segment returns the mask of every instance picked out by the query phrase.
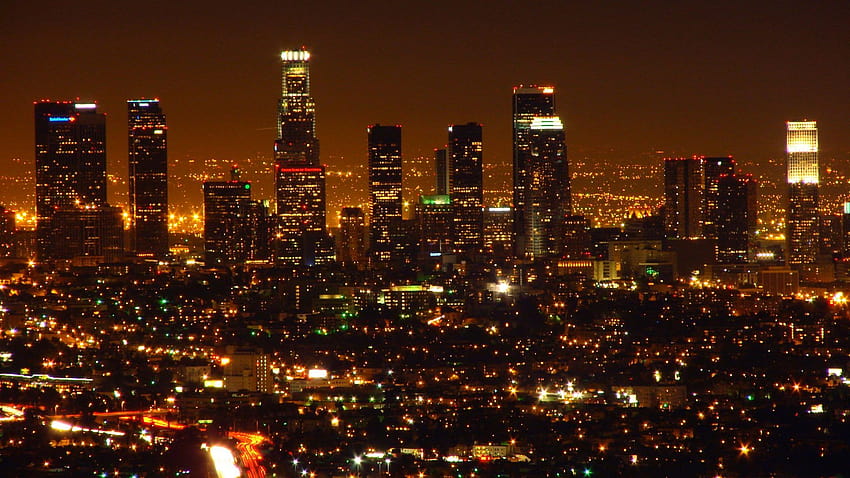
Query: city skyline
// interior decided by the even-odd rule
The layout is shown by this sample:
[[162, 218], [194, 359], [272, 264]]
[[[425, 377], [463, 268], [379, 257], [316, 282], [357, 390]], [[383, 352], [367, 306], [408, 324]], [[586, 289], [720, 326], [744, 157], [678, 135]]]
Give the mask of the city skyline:
[[[359, 11], [342, 10], [332, 19], [322, 14], [330, 7], [293, 7], [292, 18], [309, 17], [314, 28], [296, 26], [282, 39], [276, 30], [252, 25], [255, 35], [235, 36], [213, 42], [202, 41], [209, 28], [221, 25], [221, 6], [213, 1], [208, 12], [198, 12], [179, 33], [175, 20], [187, 17], [184, 7], [154, 5], [171, 17], [161, 28], [170, 35], [150, 41], [151, 53], [166, 48], [169, 40], [184, 39], [168, 58], [143, 72], [129, 76], [134, 55], [109, 54], [91, 46], [96, 34], [81, 35], [45, 52], [44, 66], [71, 73], [55, 76], [43, 74], [41, 65], [17, 65], [17, 55], [28, 50], [19, 41], [31, 38], [36, 48], [43, 39], [24, 30], [37, 15], [26, 6], [4, 7], [16, 22], [8, 25], [5, 55], [11, 68], [18, 72], [0, 98], [10, 109], [0, 125], [3, 160], [33, 158], [27, 119], [28, 102], [47, 97], [97, 100], [101, 110], [109, 113], [109, 172], [126, 172], [126, 146], [119, 140], [122, 102], [137, 95], [155, 95], [169, 104], [169, 146], [172, 162], [193, 158], [241, 162], [247, 156], [269, 153], [276, 112], [266, 99], [276, 92], [277, 51], [308, 45], [316, 61], [313, 88], [321, 112], [322, 163], [343, 167], [365, 164], [361, 129], [377, 122], [405, 125], [405, 149], [411, 156], [426, 155], [444, 143], [441, 132], [447, 124], [477, 121], [488, 129], [487, 161], [505, 167], [511, 163], [509, 108], [501, 99], [508, 88], [522, 83], [555, 84], [561, 93], [560, 109], [574, 152], [614, 149], [624, 160], [654, 149], [759, 160], [782, 157], [782, 139], [772, 125], [792, 118], [807, 117], [820, 121], [823, 151], [845, 152], [848, 148], [842, 111], [848, 108], [848, 96], [841, 86], [848, 75], [847, 48], [836, 22], [846, 5], [828, 4], [809, 8], [795, 17], [799, 38], [788, 39], [780, 32], [794, 4], [781, 2], [766, 10], [759, 2], [735, 6], [741, 18], [725, 15], [732, 7], [686, 9], [654, 6], [641, 13], [628, 6], [611, 11], [602, 7], [552, 6], [553, 16], [569, 24], [576, 15], [611, 35], [590, 35], [589, 25], [555, 29], [556, 20], [521, 11], [503, 34], [482, 33], [477, 41], [461, 44], [453, 20], [437, 29], [445, 34], [444, 41], [429, 41], [415, 49], [411, 45], [423, 26], [414, 21], [408, 31], [389, 30], [399, 42], [368, 62], [369, 49], [358, 48], [375, 34], [348, 42], [335, 40], [328, 27], [355, 17], [368, 27], [393, 14], [383, 12], [372, 18]], [[112, 32], [113, 26], [102, 19], [131, 21], [124, 14], [92, 1], [88, 10], [39, 13], [40, 23], [73, 20], [78, 24], [96, 24], [103, 33], [114, 33], [116, 45], [131, 44], [136, 34]], [[237, 11], [230, 19], [234, 33], [248, 30], [247, 19], [262, 11], [272, 18], [283, 14], [272, 7], [256, 6]], [[511, 46], [504, 36], [529, 29], [532, 21], [540, 22], [532, 49]], [[706, 31], [722, 18], [727, 28], [698, 40], [690, 31]], [[811, 89], [800, 90], [792, 79], [805, 74]], [[510, 13], [505, 7], [485, 15], [494, 22]], [[471, 4], [457, 6], [465, 19], [477, 12]], [[652, 48], [674, 39], [681, 44], [656, 51]], [[647, 20], [637, 30], [628, 15]], [[757, 11], [765, 18], [755, 23], [746, 16]], [[215, 105], [202, 99], [210, 95], [214, 87]], [[426, 69], [427, 62], [451, 67]], [[97, 80], [82, 72], [99, 71]], [[437, 75], [436, 71], [453, 71], [454, 75]], [[380, 101], [383, 96], [397, 98], [391, 102]]]

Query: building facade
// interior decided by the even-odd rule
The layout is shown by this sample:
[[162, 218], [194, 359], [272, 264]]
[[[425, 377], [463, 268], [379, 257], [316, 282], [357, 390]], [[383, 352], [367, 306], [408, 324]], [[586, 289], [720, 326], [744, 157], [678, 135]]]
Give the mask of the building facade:
[[450, 171], [449, 184], [449, 192], [453, 209], [453, 228], [455, 253], [466, 255], [480, 254], [483, 249], [483, 138], [482, 125], [477, 123], [468, 123], [463, 125], [453, 125], [449, 127], [448, 144], [448, 158]]
[[105, 115], [97, 111], [97, 105], [92, 103], [57, 102], [43, 101], [35, 104], [35, 127], [36, 207], [37, 223], [36, 230], [38, 260], [49, 260], [55, 258], [58, 249], [53, 242], [53, 215], [61, 208], [106, 204], [106, 126]]
[[370, 208], [370, 253], [373, 259], [380, 263], [386, 263], [396, 256], [402, 241], [402, 160], [401, 143], [402, 131], [400, 125], [384, 126], [377, 124], [368, 126], [368, 157]]
[[157, 99], [128, 100], [128, 132], [129, 196], [130, 240], [129, 249], [138, 255], [159, 258], [165, 257], [169, 253], [168, 230], [168, 181], [167, 130], [166, 118]]
[[788, 203], [786, 224], [787, 262], [794, 265], [811, 264], [816, 261], [819, 248], [819, 199], [818, 140], [817, 123], [813, 121], [804, 121], [794, 122], [788, 121], [786, 125]]
[[666, 237], [670, 239], [685, 239], [702, 237], [702, 210], [704, 181], [702, 162], [702, 158], [696, 156], [691, 158], [664, 158], [664, 225]]
[[513, 181], [514, 249], [516, 254], [523, 255], [526, 250], [525, 226], [526, 222], [525, 215], [527, 200], [527, 182], [526, 178], [528, 158], [531, 152], [530, 129], [534, 117], [554, 116], [556, 114], [555, 91], [552, 86], [525, 86], [521, 85], [513, 88], [512, 105], [512, 120], [513, 158], [512, 173]]
[[524, 186], [525, 204], [524, 218], [525, 256], [536, 259], [560, 257], [564, 253], [565, 218], [572, 214], [571, 196], [564, 126], [558, 116], [536, 116], [529, 127], [529, 153], [525, 158], [525, 182]]

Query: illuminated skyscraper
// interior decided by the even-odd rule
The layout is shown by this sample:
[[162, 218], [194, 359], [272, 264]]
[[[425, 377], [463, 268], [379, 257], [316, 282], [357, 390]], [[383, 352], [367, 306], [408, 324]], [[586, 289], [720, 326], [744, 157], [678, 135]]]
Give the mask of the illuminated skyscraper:
[[817, 123], [813, 121], [790, 122], [786, 123], [788, 202], [786, 227], [787, 257], [788, 264], [810, 264], [815, 262], [819, 250], [818, 191], [819, 176], [818, 163], [818, 144]]
[[105, 115], [97, 112], [96, 104], [84, 103], [43, 101], [35, 104], [35, 142], [37, 238], [39, 260], [55, 259], [57, 249], [53, 243], [52, 221], [55, 214], [60, 208], [106, 204], [106, 130]]
[[310, 67], [309, 62], [311, 55], [306, 49], [281, 52], [282, 69], [281, 78], [281, 95], [278, 106], [278, 139], [275, 144], [275, 159], [288, 162], [302, 162], [316, 165], [319, 161], [319, 148], [316, 136], [315, 104], [310, 91]]
[[303, 50], [282, 51], [281, 56], [282, 65], [281, 94], [278, 111], [278, 137], [274, 146], [277, 232], [275, 236], [276, 249], [275, 256], [279, 263], [292, 266], [317, 264], [330, 261], [333, 255], [326, 232], [326, 200], [325, 167], [319, 163], [319, 145], [316, 137], [315, 104], [310, 93], [309, 51]]
[[717, 219], [716, 215], [718, 198], [718, 180], [723, 175], [731, 175], [735, 173], [735, 161], [733, 157], [728, 156], [726, 157], [706, 157], [702, 158], [704, 177], [704, 183], [702, 213], [702, 233], [704, 237], [711, 238], [717, 238]]
[[448, 158], [450, 171], [449, 190], [453, 211], [453, 228], [455, 253], [471, 255], [482, 253], [483, 248], [483, 150], [482, 125], [477, 123], [468, 123], [463, 125], [453, 125], [449, 127], [448, 142]]
[[388, 262], [402, 245], [402, 166], [401, 143], [401, 126], [384, 126], [375, 124], [368, 127], [368, 157], [370, 204], [370, 249], [372, 257], [379, 262]]
[[664, 158], [664, 192], [665, 196], [664, 213], [664, 227], [666, 237], [670, 239], [683, 239], [696, 238], [701, 235], [701, 215], [703, 198], [704, 178], [701, 157], [693, 157], [691, 158]]
[[513, 131], [513, 205], [514, 249], [516, 253], [522, 255], [526, 250], [525, 226], [526, 222], [525, 215], [527, 200], [526, 164], [531, 151], [530, 136], [530, 130], [531, 124], [536, 116], [552, 116], [556, 115], [554, 87], [548, 86], [525, 86], [521, 85], [513, 88], [513, 113], [512, 117]]
[[167, 130], [165, 114], [161, 110], [158, 99], [128, 100], [129, 217], [131, 221], [130, 234], [130, 249], [140, 256], [165, 257], [169, 251], [168, 236], [168, 185]]
[[524, 189], [525, 203], [523, 236], [525, 237], [525, 254], [533, 258], [559, 258], [563, 253], [565, 229], [564, 222], [566, 217], [572, 214], [571, 194], [564, 127], [558, 116], [535, 116], [530, 126], [528, 138], [530, 148], [525, 157]]

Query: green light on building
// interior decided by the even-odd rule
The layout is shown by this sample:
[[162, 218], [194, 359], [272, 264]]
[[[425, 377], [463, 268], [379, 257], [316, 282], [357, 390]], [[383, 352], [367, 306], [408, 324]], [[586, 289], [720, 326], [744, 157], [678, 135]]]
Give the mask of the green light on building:
[[449, 195], [421, 195], [420, 198], [420, 203], [423, 205], [447, 205], [451, 204], [451, 200]]

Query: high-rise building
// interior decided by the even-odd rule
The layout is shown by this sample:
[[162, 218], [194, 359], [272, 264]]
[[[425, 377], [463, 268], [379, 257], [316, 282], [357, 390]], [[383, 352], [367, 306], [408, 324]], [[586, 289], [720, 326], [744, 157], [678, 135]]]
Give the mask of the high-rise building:
[[698, 157], [690, 158], [664, 158], [664, 192], [665, 196], [664, 211], [664, 223], [666, 237], [670, 239], [683, 239], [696, 238], [701, 236], [702, 207], [704, 182], [702, 160]]
[[489, 207], [484, 209], [484, 249], [486, 254], [495, 259], [504, 259], [512, 255], [513, 234], [514, 230], [513, 225], [513, 210], [509, 207]]
[[282, 51], [281, 95], [278, 111], [278, 137], [274, 146], [277, 231], [275, 235], [275, 257], [277, 262], [291, 266], [310, 265], [329, 262], [334, 255], [326, 233], [326, 198], [325, 167], [319, 163], [319, 144], [316, 134], [315, 104], [310, 92], [309, 51], [303, 50]]
[[366, 252], [366, 234], [365, 217], [363, 211], [360, 207], [344, 207], [341, 212], [340, 216], [339, 237], [337, 243], [337, 260], [345, 265], [362, 266], [366, 261], [365, 250]]
[[534, 258], [557, 258], [563, 254], [565, 217], [572, 214], [571, 196], [564, 126], [558, 116], [536, 116], [530, 125], [528, 140], [531, 149], [525, 156], [524, 192], [525, 208], [523, 215], [525, 222], [523, 232], [525, 239], [525, 255]]
[[535, 117], [555, 116], [556, 112], [554, 87], [548, 86], [525, 86], [521, 85], [513, 88], [512, 104], [513, 154], [513, 203], [514, 249], [516, 254], [522, 255], [526, 252], [525, 226], [526, 222], [525, 215], [527, 199], [526, 181], [526, 163], [531, 151], [530, 136], [530, 127]]
[[417, 224], [419, 240], [419, 254], [420, 260], [428, 261], [433, 260], [440, 262], [443, 254], [452, 254], [453, 250], [452, 243], [453, 211], [450, 195], [421, 195], [417, 207]]
[[69, 206], [58, 209], [52, 219], [52, 243], [63, 245], [53, 252], [52, 258], [59, 259], [72, 260], [82, 265], [93, 265], [106, 262], [115, 262], [121, 260], [124, 254], [124, 243], [123, 212], [121, 208], [110, 206], [106, 204], [87, 204], [89, 205]]
[[788, 264], [813, 264], [816, 260], [819, 248], [818, 208], [819, 204], [818, 189], [819, 178], [818, 161], [818, 142], [817, 123], [813, 121], [789, 122], [786, 125], [788, 202], [786, 226], [787, 260]]
[[713, 212], [714, 218], [716, 244], [715, 259], [720, 263], [744, 263], [748, 261], [750, 246], [757, 227], [757, 181], [750, 175], [721, 174], [716, 180], [716, 206]]
[[702, 236], [709, 238], [717, 238], [716, 225], [716, 216], [718, 196], [718, 181], [721, 175], [731, 175], [735, 173], [735, 159], [731, 156], [725, 157], [703, 157], [702, 160], [704, 176], [704, 183], [702, 213]]
[[589, 259], [591, 246], [590, 229], [590, 222], [584, 215], [569, 215], [564, 218], [563, 251], [563, 256], [568, 259]]
[[445, 195], [449, 194], [449, 177], [450, 179], [449, 163], [446, 148], [434, 149], [434, 157], [436, 176], [436, 180], [435, 195]]
[[483, 248], [483, 150], [482, 125], [473, 122], [462, 125], [451, 125], [448, 131], [448, 158], [450, 171], [449, 188], [453, 210], [453, 227], [455, 252], [464, 255], [473, 255], [482, 252]]
[[396, 256], [402, 241], [402, 172], [401, 125], [385, 126], [376, 124], [368, 127], [368, 156], [370, 207], [370, 253], [376, 261], [386, 263]]
[[57, 102], [43, 101], [35, 103], [35, 142], [37, 239], [39, 260], [53, 259], [58, 249], [53, 243], [52, 219], [57, 210], [68, 207], [106, 204], [106, 130], [105, 115], [97, 112], [96, 103]]
[[149, 256], [159, 258], [166, 256], [169, 250], [168, 235], [168, 184], [167, 131], [166, 118], [157, 99], [128, 100], [128, 138], [130, 249], [140, 256]]
[[302, 50], [281, 51], [282, 70], [281, 77], [281, 95], [278, 106], [278, 139], [275, 144], [275, 159], [287, 162], [300, 162], [316, 165], [319, 161], [319, 146], [316, 134], [315, 103], [311, 95], [310, 84], [310, 52], [303, 48]]
[[243, 262], [248, 258], [248, 226], [247, 213], [251, 203], [251, 183], [232, 179], [231, 181], [207, 181], [203, 182], [204, 204], [204, 240], [205, 260], [208, 265], [228, 265]]

